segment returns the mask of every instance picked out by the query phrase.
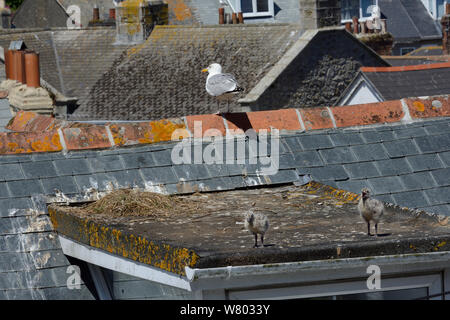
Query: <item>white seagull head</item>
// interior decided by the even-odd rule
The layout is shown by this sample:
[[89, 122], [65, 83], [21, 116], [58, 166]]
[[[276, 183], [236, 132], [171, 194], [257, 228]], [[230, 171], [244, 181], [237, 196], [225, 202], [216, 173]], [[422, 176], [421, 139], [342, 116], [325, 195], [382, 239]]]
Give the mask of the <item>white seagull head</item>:
[[214, 74], [218, 74], [222, 73], [222, 68], [220, 64], [216, 63], [212, 63], [212, 64], [208, 66], [208, 68], [203, 69], [202, 72], [209, 72], [210, 75]]

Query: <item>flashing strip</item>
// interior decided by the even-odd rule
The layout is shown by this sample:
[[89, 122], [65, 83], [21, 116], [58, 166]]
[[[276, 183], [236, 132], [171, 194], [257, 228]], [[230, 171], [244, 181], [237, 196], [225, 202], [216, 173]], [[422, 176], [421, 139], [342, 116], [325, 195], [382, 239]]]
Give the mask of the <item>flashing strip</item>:
[[191, 291], [191, 287], [189, 281], [184, 277], [147, 265], [107, 253], [107, 252], [85, 245], [60, 235], [59, 236], [60, 243], [64, 254], [87, 262], [101, 267], [129, 275], [139, 278]]

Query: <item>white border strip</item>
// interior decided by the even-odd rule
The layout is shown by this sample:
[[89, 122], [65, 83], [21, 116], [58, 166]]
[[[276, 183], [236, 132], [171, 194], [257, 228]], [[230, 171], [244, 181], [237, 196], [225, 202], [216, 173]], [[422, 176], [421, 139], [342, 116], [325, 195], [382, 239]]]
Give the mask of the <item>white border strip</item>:
[[330, 107], [326, 107], [327, 110], [331, 120], [334, 127], [335, 128], [337, 128], [336, 122], [334, 116], [334, 115], [331, 110]]
[[61, 127], [57, 129], [58, 135], [59, 133], [60, 141], [61, 145], [63, 149], [63, 152], [67, 152], [68, 150], [64, 137], [64, 135]]
[[301, 128], [302, 131], [306, 131], [306, 129], [302, 118], [299, 110], [297, 109], [295, 109], [297, 115]]
[[64, 254], [104, 268], [119, 272], [143, 279], [191, 291], [191, 287], [189, 281], [184, 277], [147, 265], [117, 256], [106, 252], [74, 241], [59, 235], [60, 243]]

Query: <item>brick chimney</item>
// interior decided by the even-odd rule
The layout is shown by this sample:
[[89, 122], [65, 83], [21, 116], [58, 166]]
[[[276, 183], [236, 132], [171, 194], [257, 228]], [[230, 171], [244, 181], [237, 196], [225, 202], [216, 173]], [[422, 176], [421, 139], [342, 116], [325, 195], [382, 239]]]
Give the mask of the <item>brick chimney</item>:
[[450, 3], [446, 3], [446, 14], [442, 17], [441, 21], [443, 37], [443, 51], [444, 55], [450, 55]]
[[116, 28], [117, 32], [116, 37], [116, 42], [123, 44], [136, 44], [143, 43], [147, 38], [149, 36], [155, 25], [164, 25], [168, 24], [168, 4], [161, 0], [125, 0], [117, 5], [115, 13], [116, 17]]
[[331, 26], [341, 26], [341, 0], [299, 0], [300, 12], [300, 24], [306, 29], [314, 29], [326, 27]]

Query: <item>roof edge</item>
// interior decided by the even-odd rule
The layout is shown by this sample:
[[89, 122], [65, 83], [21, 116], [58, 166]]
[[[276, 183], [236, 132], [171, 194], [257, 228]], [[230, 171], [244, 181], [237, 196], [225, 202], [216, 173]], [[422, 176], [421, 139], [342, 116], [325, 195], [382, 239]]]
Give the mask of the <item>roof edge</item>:
[[395, 72], [412, 71], [427, 70], [445, 68], [450, 68], [450, 62], [445, 62], [441, 63], [426, 64], [414, 65], [403, 66], [389, 67], [361, 67], [359, 71], [367, 73], [376, 72]]
[[124, 147], [133, 145], [177, 141], [183, 138], [203, 138], [236, 136], [243, 135], [248, 128], [260, 133], [275, 131], [283, 133], [340, 128], [359, 128], [367, 126], [414, 122], [437, 118], [450, 117], [450, 95], [427, 97], [415, 97], [383, 102], [356, 105], [297, 109], [286, 109], [216, 115], [218, 114], [192, 115], [186, 117], [143, 122], [109, 122], [105, 124], [96, 124], [65, 121], [27, 111], [19, 111], [6, 128], [14, 132], [0, 133], [0, 154], [15, 154], [39, 152], [53, 152]]

